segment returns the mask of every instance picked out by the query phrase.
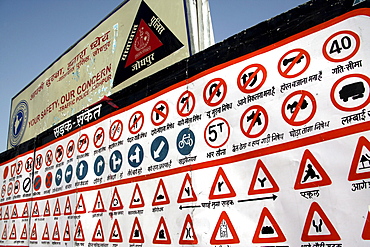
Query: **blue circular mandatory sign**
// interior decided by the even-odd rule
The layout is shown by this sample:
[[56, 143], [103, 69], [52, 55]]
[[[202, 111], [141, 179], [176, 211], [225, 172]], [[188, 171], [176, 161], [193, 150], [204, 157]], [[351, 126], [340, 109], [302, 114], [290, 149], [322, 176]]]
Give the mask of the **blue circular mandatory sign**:
[[120, 169], [122, 165], [122, 155], [120, 151], [116, 150], [111, 154], [109, 162], [110, 168], [112, 172], [117, 173]]
[[88, 163], [84, 160], [83, 160], [79, 162], [76, 169], [76, 175], [79, 180], [81, 180], [85, 178], [87, 174], [88, 170]]
[[103, 174], [105, 167], [105, 163], [104, 159], [102, 155], [99, 155], [96, 159], [94, 163], [94, 172], [96, 176], [101, 176]]
[[141, 165], [142, 162], [144, 157], [144, 154], [142, 146], [139, 144], [133, 144], [129, 150], [128, 155], [128, 161], [130, 165], [131, 166], [135, 168]]
[[27, 124], [28, 120], [28, 111], [29, 113], [27, 101], [23, 100], [18, 103], [13, 112], [10, 122], [11, 125], [9, 129], [9, 143], [12, 147], [16, 146], [20, 143], [26, 129]]
[[179, 152], [183, 155], [189, 155], [192, 150], [194, 146], [195, 142], [195, 138], [194, 133], [188, 128], [184, 128], [186, 129], [181, 130], [177, 137], [177, 148]]
[[67, 166], [65, 173], [65, 179], [66, 183], [70, 183], [70, 182], [72, 178], [73, 172], [73, 168], [71, 164]]
[[151, 155], [153, 159], [157, 162], [160, 162], [164, 160], [167, 156], [169, 149], [169, 145], [167, 139], [163, 136], [158, 136], [158, 137], [154, 139], [151, 145]]
[[63, 169], [59, 168], [56, 173], [55, 178], [55, 182], [58, 187], [61, 183], [62, 179], [62, 170]]

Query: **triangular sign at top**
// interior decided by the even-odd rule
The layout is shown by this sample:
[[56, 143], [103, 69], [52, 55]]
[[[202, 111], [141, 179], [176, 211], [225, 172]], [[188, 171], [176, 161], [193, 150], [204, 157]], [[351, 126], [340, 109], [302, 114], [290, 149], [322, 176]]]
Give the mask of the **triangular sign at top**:
[[95, 213], [99, 212], [103, 212], [107, 211], [105, 209], [103, 200], [101, 195], [100, 190], [98, 190], [96, 199], [94, 205], [92, 212]]
[[86, 213], [86, 209], [84, 201], [83, 196], [81, 193], [78, 201], [76, 205], [75, 214], [82, 214]]
[[270, 173], [264, 164], [261, 160], [258, 160], [257, 163], [252, 179], [250, 187], [248, 193], [250, 195], [261, 194], [270, 193], [274, 193], [279, 191], [279, 187]]
[[92, 239], [92, 242], [104, 242], [104, 235], [103, 228], [102, 224], [101, 219], [99, 219], [95, 228]]
[[294, 187], [295, 190], [326, 186], [332, 183], [330, 178], [322, 167], [317, 160], [310, 151], [306, 149], [301, 160], [299, 168]]
[[233, 197], [237, 196], [232, 186], [223, 169], [220, 167], [217, 172], [215, 179], [213, 183], [210, 191], [209, 198], [210, 200], [215, 199], [220, 199]]
[[110, 205], [109, 210], [113, 211], [118, 210], [122, 210], [123, 208], [124, 207], [119, 194], [116, 186], [114, 189], [114, 191], [111, 201]]
[[110, 235], [109, 242], [112, 242], [119, 243], [123, 242], [123, 239], [121, 231], [118, 220], [116, 218], [115, 220], [112, 227]]
[[358, 141], [352, 161], [350, 171], [348, 176], [348, 180], [351, 181], [366, 179], [370, 178], [370, 142], [363, 136], [361, 136]]
[[159, 181], [155, 195], [153, 199], [152, 206], [156, 206], [168, 204], [170, 203], [170, 201], [166, 188], [162, 179], [159, 180], [161, 181]]
[[139, 221], [137, 217], [136, 216], [132, 227], [132, 228], [129, 240], [129, 243], [144, 243], [144, 237]]
[[177, 203], [181, 203], [197, 201], [197, 197], [192, 186], [190, 174], [189, 176], [188, 172], [185, 176], [180, 192], [178, 196]]
[[255, 243], [275, 243], [284, 242], [287, 240], [286, 239], [278, 224], [270, 212], [266, 207], [264, 207], [261, 213], [261, 214], [252, 242]]
[[215, 245], [220, 245], [235, 244], [240, 243], [240, 241], [234, 227], [227, 214], [224, 210], [220, 216], [217, 222], [214, 230], [210, 240], [210, 244]]
[[193, 222], [190, 215], [188, 214], [185, 220], [183, 228], [180, 236], [179, 243], [179, 244], [184, 245], [193, 245], [198, 244], [198, 240], [194, 230], [193, 223]]
[[144, 201], [140, 188], [138, 184], [136, 184], [134, 190], [129, 208], [137, 208], [144, 207], [145, 205]]
[[160, 219], [156, 232], [153, 238], [153, 244], [171, 244], [171, 240], [169, 232], [165, 221], [163, 215]]

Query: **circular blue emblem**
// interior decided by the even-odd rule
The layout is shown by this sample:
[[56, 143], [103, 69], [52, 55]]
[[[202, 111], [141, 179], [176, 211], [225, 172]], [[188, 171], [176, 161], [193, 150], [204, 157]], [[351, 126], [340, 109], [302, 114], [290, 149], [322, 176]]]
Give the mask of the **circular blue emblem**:
[[28, 113], [29, 111], [27, 102], [25, 100], [21, 100], [15, 108], [13, 112], [13, 114], [10, 120], [9, 133], [9, 144], [13, 147], [18, 145], [22, 139], [23, 136], [25, 131], [28, 120]]

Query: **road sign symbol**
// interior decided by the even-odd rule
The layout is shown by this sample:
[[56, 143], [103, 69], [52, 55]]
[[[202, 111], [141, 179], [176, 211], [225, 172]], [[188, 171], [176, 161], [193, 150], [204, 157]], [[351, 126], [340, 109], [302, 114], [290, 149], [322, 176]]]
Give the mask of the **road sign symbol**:
[[75, 232], [74, 237], [74, 241], [77, 241], [84, 242], [85, 240], [84, 234], [81, 222], [79, 219]]
[[153, 199], [152, 206], [156, 206], [169, 204], [170, 202], [170, 201], [166, 188], [162, 179], [160, 179], [160, 180], [157, 187], [154, 198]]
[[70, 183], [72, 178], [73, 172], [73, 168], [71, 164], [67, 166], [65, 173], [65, 179], [66, 183]]
[[248, 193], [248, 195], [264, 194], [269, 193], [274, 193], [279, 191], [279, 187], [270, 173], [264, 164], [261, 160], [258, 160], [257, 163], [252, 179], [250, 187]]
[[34, 190], [37, 191], [41, 188], [41, 186], [42, 180], [40, 175], [39, 175], [35, 177], [34, 182]]
[[4, 198], [6, 194], [6, 186], [7, 185], [3, 184], [1, 192], [1, 197]]
[[111, 124], [109, 134], [110, 139], [114, 142], [118, 140], [121, 136], [123, 131], [123, 124], [121, 120], [117, 119]]
[[63, 236], [63, 241], [69, 241], [71, 240], [70, 236], [70, 232], [69, 221], [67, 221], [66, 224]]
[[28, 218], [29, 217], [29, 213], [28, 204], [26, 201], [25, 206], [23, 210], [22, 215], [20, 218]]
[[[35, 159], [35, 167], [38, 171], [42, 166], [43, 158], [41, 153], [37, 154], [37, 155]], [[27, 163], [29, 162], [33, 163], [33, 161], [32, 157], [30, 157], [27, 159]]]
[[220, 199], [233, 197], [237, 196], [231, 184], [224, 171], [221, 167], [219, 167], [215, 179], [213, 183], [210, 191], [209, 198], [211, 200], [216, 199]]
[[19, 193], [18, 192], [20, 191], [20, 181], [18, 180], [16, 180], [14, 184], [14, 193], [15, 195]]
[[45, 206], [43, 216], [45, 217], [46, 216], [50, 216], [51, 215], [50, 211], [50, 207], [49, 200], [47, 200]]
[[53, 216], [60, 216], [61, 214], [59, 199], [60, 198], [57, 198], [54, 208]]
[[317, 202], [313, 202], [310, 207], [307, 216], [302, 233], [301, 240], [305, 242], [326, 241], [337, 241], [341, 239], [339, 235], [327, 216]]
[[330, 94], [331, 100], [335, 107], [343, 111], [354, 111], [359, 110], [367, 106], [370, 102], [370, 78], [362, 74], [351, 74], [343, 77], [336, 81], [333, 85]]
[[94, 145], [96, 148], [100, 148], [103, 144], [104, 143], [105, 133], [103, 128], [101, 127], [97, 128], [97, 129], [94, 134], [94, 140], [93, 138]]
[[238, 77], [237, 83], [238, 87], [242, 92], [247, 93], [253, 93], [259, 90], [262, 86], [266, 80], [267, 76], [267, 72], [264, 66], [260, 64], [251, 64], [244, 68], [240, 73]]
[[177, 148], [181, 155], [186, 155], [190, 154], [194, 147], [195, 141], [195, 136], [193, 132], [188, 128], [183, 128], [185, 129], [181, 130], [177, 137]]
[[45, 158], [45, 164], [48, 166], [50, 166], [52, 162], [53, 157], [52, 150], [48, 150], [46, 153]]
[[33, 207], [31, 217], [38, 217], [40, 216], [39, 209], [37, 201], [36, 201]]
[[80, 194], [78, 201], [76, 205], [75, 212], [75, 214], [82, 214], [86, 213], [86, 209], [84, 201], [83, 196], [84, 195]]
[[219, 148], [226, 144], [230, 136], [230, 127], [227, 121], [223, 118], [219, 117], [212, 120], [206, 127], [204, 131], [204, 136], [205, 140], [208, 145], [209, 146], [213, 148]]
[[367, 216], [365, 222], [365, 223], [362, 234], [362, 239], [366, 240], [370, 240], [370, 211], [368, 211]]
[[223, 101], [226, 96], [227, 92], [227, 85], [225, 81], [221, 78], [215, 78], [208, 82], [203, 91], [203, 97], [204, 101], [207, 105], [212, 107], [218, 105]]
[[10, 167], [11, 177], [14, 177], [16, 173], [16, 163], [13, 163]]
[[13, 190], [13, 182], [9, 182], [7, 190], [7, 195], [10, 196], [12, 194]]
[[308, 67], [309, 67], [310, 61], [310, 56], [308, 52], [302, 49], [293, 49], [284, 54], [279, 61], [278, 66], [278, 70], [281, 76], [285, 77], [286, 78], [293, 78], [298, 76], [305, 72]]
[[99, 212], [106, 212], [104, 205], [103, 199], [102, 199], [101, 195], [100, 190], [98, 190], [96, 199], [94, 205], [92, 212], [96, 213]]
[[241, 242], [240, 241], [233, 225], [231, 221], [226, 212], [227, 211], [222, 211], [222, 212], [217, 222], [214, 230], [210, 240], [210, 244], [215, 245], [237, 244]]
[[151, 120], [153, 124], [153, 125], [158, 126], [165, 122], [166, 118], [167, 119], [169, 112], [169, 107], [167, 103], [165, 101], [161, 100], [162, 101], [157, 102], [153, 108], [151, 114]]
[[28, 177], [24, 179], [23, 184], [23, 190], [26, 194], [27, 193], [30, 191], [31, 187], [31, 179], [32, 178]]
[[17, 239], [16, 234], [16, 225], [14, 222], [13, 224], [10, 235], [9, 236], [9, 240], [13, 240]]
[[178, 114], [182, 117], [186, 117], [190, 115], [193, 111], [195, 107], [195, 101], [196, 103], [195, 97], [193, 93], [187, 90], [181, 94], [177, 102], [177, 110]]
[[44, 229], [42, 237], [42, 240], [50, 240], [48, 227], [48, 223], [46, 223]]
[[343, 30], [335, 33], [328, 38], [324, 43], [322, 50], [324, 57], [328, 60], [332, 62], [342, 62], [351, 58], [358, 52], [360, 45], [360, 38], [355, 32], [347, 30]]
[[137, 217], [135, 217], [131, 232], [129, 240], [129, 243], [144, 243], [144, 236], [141, 228], [140, 223]]
[[181, 203], [197, 201], [197, 197], [192, 186], [190, 174], [189, 176], [188, 172], [185, 176], [183, 183], [178, 196], [177, 203]]
[[140, 144], [136, 143], [137, 144], [132, 145], [129, 150], [128, 153], [128, 161], [130, 165], [131, 166], [135, 168], [141, 165], [142, 162], [144, 157], [144, 152], [142, 147]]
[[243, 113], [241, 117], [240, 122], [241, 129], [244, 135], [249, 138], [255, 138], [260, 136], [266, 131], [268, 124], [268, 116], [267, 112], [263, 107], [258, 105], [255, 105], [250, 107]]
[[94, 172], [96, 176], [101, 176], [103, 174], [105, 167], [105, 161], [102, 155], [100, 155], [95, 159], [94, 166]]
[[310, 92], [303, 90], [298, 91], [294, 92], [287, 96], [282, 105], [282, 115], [284, 120], [289, 124], [293, 126], [298, 126], [303, 125], [309, 122], [314, 116], [317, 108], [316, 101], [314, 97]]
[[133, 113], [129, 121], [128, 128], [130, 133], [132, 134], [136, 134], [142, 129], [144, 122], [144, 114], [140, 111], [135, 111], [137, 112]]
[[[3, 179], [5, 180], [7, 178], [9, 171], [9, 167], [7, 166], [6, 165], [3, 171]], [[23, 161], [18, 161], [21, 162]]]
[[46, 188], [50, 188], [52, 184], [52, 173], [50, 172], [48, 172], [46, 176], [45, 181]]
[[2, 238], [3, 240], [7, 240], [7, 224], [4, 224], [4, 228], [2, 234]]
[[254, 236], [252, 240], [253, 243], [275, 243], [284, 242], [287, 240], [286, 239], [281, 229], [276, 221], [270, 212], [266, 207], [264, 207], [261, 213]]
[[36, 222], [35, 222], [32, 228], [30, 236], [30, 240], [37, 240], [37, 231]]
[[56, 185], [59, 186], [61, 184], [62, 178], [62, 170], [63, 169], [59, 168], [56, 173], [55, 180]]
[[55, 151], [55, 158], [57, 163], [60, 163], [62, 161], [64, 153], [64, 149], [62, 145], [58, 145]]
[[9, 206], [7, 206], [4, 214], [4, 220], [6, 220], [10, 218], [9, 213]]
[[76, 175], [79, 180], [81, 180], [85, 178], [87, 174], [88, 170], [88, 165], [86, 161], [85, 160], [81, 160], [78, 164], [76, 170]]
[[60, 236], [58, 224], [58, 221], [56, 221], [55, 224], [53, 231], [52, 240], [56, 241], [60, 241]]
[[115, 186], [114, 191], [111, 201], [110, 205], [109, 210], [114, 211], [118, 210], [122, 210], [123, 208], [124, 207], [118, 192], [117, 187], [116, 188]]
[[98, 221], [94, 231], [93, 236], [91, 241], [94, 242], [104, 242], [104, 235], [103, 228], [102, 224], [101, 219], [98, 219]]
[[73, 156], [75, 148], [75, 145], [74, 140], [70, 140], [67, 145], [66, 152], [67, 157], [70, 158]]
[[117, 173], [120, 169], [122, 165], [122, 155], [120, 151], [118, 150], [116, 150], [111, 154], [109, 164], [110, 164], [110, 168], [113, 173]]
[[19, 175], [21, 174], [23, 166], [23, 162], [22, 161], [18, 161], [16, 164], [16, 174]]
[[154, 244], [171, 244], [171, 240], [166, 223], [163, 216], [161, 216], [159, 223], [152, 242]]
[[363, 136], [362, 135], [359, 139], [357, 144], [355, 150], [350, 169], [348, 177], [348, 181], [352, 181], [370, 178], [370, 142]]
[[88, 148], [89, 144], [89, 139], [87, 135], [88, 134], [82, 134], [79, 138], [77, 144], [77, 148], [80, 153], [84, 153]]
[[72, 215], [72, 210], [69, 196], [67, 196], [67, 197], [64, 210], [64, 215]]
[[193, 222], [190, 215], [188, 214], [186, 217], [183, 227], [180, 237], [179, 242], [179, 244], [184, 245], [193, 245], [198, 244], [198, 240], [194, 230], [193, 223]]
[[163, 136], [158, 136], [158, 137], [154, 139], [151, 145], [151, 155], [153, 159], [157, 162], [160, 162], [164, 160], [167, 156], [169, 149], [169, 145], [167, 139]]
[[33, 159], [34, 158], [30, 157], [26, 160], [25, 164], [25, 168], [26, 172], [31, 172], [33, 168], [34, 162], [33, 163]]
[[144, 207], [145, 205], [144, 201], [140, 188], [138, 184], [136, 184], [134, 190], [132, 198], [130, 204], [129, 208], [137, 208]]
[[123, 238], [121, 232], [121, 231], [118, 220], [116, 219], [115, 219], [112, 227], [110, 235], [109, 242], [119, 243], [123, 242]]
[[14, 219], [18, 218], [18, 214], [16, 204], [14, 204], [11, 216], [11, 219]]
[[303, 155], [298, 172], [295, 183], [294, 188], [295, 190], [316, 187], [320, 187], [328, 185], [332, 183], [330, 178], [322, 167], [310, 151], [306, 149]]
[[27, 232], [28, 226], [27, 228], [27, 223], [25, 223], [23, 228], [22, 233], [20, 237], [21, 240], [27, 240]]

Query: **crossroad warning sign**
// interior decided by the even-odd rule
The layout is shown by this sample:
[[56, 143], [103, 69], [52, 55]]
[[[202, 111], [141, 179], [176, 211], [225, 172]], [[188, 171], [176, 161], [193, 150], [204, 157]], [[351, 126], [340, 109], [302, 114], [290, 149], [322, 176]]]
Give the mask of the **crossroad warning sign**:
[[193, 245], [198, 244], [198, 240], [194, 230], [193, 222], [191, 216], [188, 214], [186, 217], [181, 233], [179, 240], [179, 244], [184, 245]]
[[365, 136], [361, 136], [359, 139], [355, 149], [355, 152], [352, 161], [348, 177], [348, 181], [352, 181], [370, 178], [370, 143]]
[[286, 239], [281, 229], [269, 210], [265, 207], [264, 207], [261, 213], [256, 229], [252, 242], [255, 243], [275, 243], [284, 242], [287, 240]]
[[215, 245], [237, 244], [241, 242], [240, 241], [239, 238], [231, 221], [226, 211], [222, 211], [222, 212], [217, 222], [210, 240], [210, 244]]
[[140, 223], [137, 217], [135, 217], [131, 232], [129, 240], [129, 243], [144, 243], [144, 236], [141, 228]]
[[163, 216], [161, 216], [159, 223], [152, 241], [153, 244], [171, 244], [171, 240], [170, 236], [165, 220]]
[[220, 199], [233, 197], [237, 196], [232, 186], [223, 169], [220, 167], [217, 172], [215, 179], [213, 183], [210, 191], [209, 198], [211, 200], [216, 199]]

